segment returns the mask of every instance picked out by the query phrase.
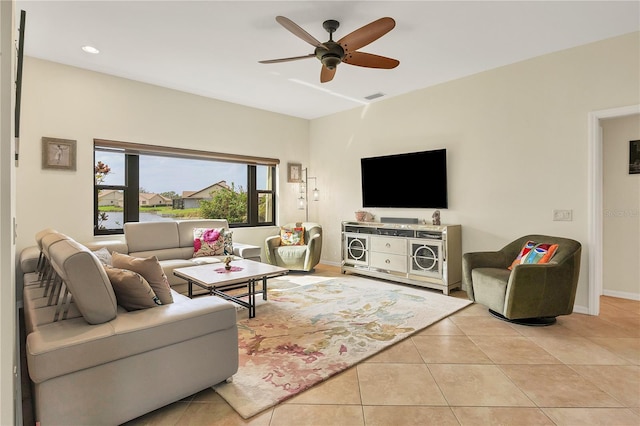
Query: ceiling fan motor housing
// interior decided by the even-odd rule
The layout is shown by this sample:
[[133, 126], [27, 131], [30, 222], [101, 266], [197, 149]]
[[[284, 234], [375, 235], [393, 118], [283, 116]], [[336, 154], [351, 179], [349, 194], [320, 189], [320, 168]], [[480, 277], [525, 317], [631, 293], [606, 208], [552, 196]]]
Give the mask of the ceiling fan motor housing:
[[326, 67], [331, 70], [335, 69], [335, 67], [341, 63], [345, 55], [344, 49], [337, 43], [333, 41], [328, 41], [321, 45], [317, 47], [314, 52], [316, 56], [322, 63]]

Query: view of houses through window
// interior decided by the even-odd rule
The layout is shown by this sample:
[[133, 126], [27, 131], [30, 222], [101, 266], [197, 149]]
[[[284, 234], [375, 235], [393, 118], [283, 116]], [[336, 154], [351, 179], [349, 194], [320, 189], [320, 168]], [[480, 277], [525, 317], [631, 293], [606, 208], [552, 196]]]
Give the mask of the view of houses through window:
[[105, 234], [122, 233], [125, 221], [165, 221], [194, 218], [226, 218], [231, 226], [257, 226], [274, 224], [275, 204], [274, 166], [196, 158], [186, 156], [156, 155], [145, 153], [133, 153], [127, 150], [105, 149], [96, 145], [94, 152], [95, 185], [94, 214], [95, 234]]

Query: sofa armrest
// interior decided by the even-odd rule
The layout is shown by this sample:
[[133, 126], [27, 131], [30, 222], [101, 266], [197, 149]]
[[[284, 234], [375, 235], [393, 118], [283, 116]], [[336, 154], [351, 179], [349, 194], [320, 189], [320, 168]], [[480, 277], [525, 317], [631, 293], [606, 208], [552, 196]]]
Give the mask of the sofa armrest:
[[251, 260], [260, 259], [261, 249], [260, 247], [252, 245], [240, 243], [235, 243], [234, 241], [233, 246], [233, 254], [242, 258]]
[[321, 254], [322, 234], [314, 234], [307, 243], [308, 248], [307, 253], [305, 259], [305, 270], [310, 270], [316, 265], [319, 263]]
[[462, 271], [462, 287], [467, 293], [469, 300], [475, 301], [475, 296], [473, 290], [472, 276], [471, 272], [473, 269], [482, 267], [489, 268], [505, 268], [505, 259], [503, 251], [494, 251], [492, 252], [472, 252], [463, 254]]
[[30, 246], [32, 247], [27, 247], [20, 252], [19, 259], [19, 263], [21, 271], [24, 274], [34, 272], [36, 271], [38, 262], [40, 255], [40, 249], [36, 246]]
[[281, 240], [280, 235], [276, 235], [274, 236], [270, 236], [265, 239], [265, 254], [267, 263], [271, 264], [275, 264], [275, 259], [273, 255], [273, 250], [281, 245]]
[[530, 264], [521, 264], [514, 267], [509, 278], [505, 298], [505, 305], [508, 310], [503, 314], [509, 318], [525, 318], [563, 315], [572, 314], [577, 284], [577, 277], [574, 273], [574, 266], [567, 262], [562, 263]]

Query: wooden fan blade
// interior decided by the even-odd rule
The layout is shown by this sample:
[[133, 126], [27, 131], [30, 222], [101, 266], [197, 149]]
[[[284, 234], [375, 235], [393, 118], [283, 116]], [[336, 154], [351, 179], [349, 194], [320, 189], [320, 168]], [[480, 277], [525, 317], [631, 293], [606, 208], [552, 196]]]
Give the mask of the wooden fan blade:
[[353, 52], [371, 43], [390, 31], [395, 27], [395, 20], [389, 17], [384, 17], [370, 23], [356, 30], [341, 38], [338, 42], [346, 52]]
[[371, 68], [391, 69], [396, 67], [400, 64], [398, 60], [386, 57], [363, 52], [350, 52], [344, 57], [342, 62], [352, 65]]
[[267, 64], [285, 62], [311, 58], [316, 56], [314, 54], [310, 54], [308, 55], [300, 56], [285, 58], [268, 60], [257, 61], [260, 63]]
[[276, 21], [282, 25], [286, 29], [301, 39], [305, 41], [315, 47], [322, 45], [323, 44], [295, 23], [289, 19], [283, 16], [277, 16]]
[[332, 69], [329, 69], [323, 65], [321, 71], [320, 79], [321, 83], [323, 83], [331, 81], [334, 77], [337, 68]]

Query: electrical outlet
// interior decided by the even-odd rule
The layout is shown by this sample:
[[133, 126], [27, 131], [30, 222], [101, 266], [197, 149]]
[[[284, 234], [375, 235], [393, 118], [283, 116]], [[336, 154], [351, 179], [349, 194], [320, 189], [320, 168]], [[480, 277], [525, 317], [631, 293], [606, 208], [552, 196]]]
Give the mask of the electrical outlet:
[[553, 221], [572, 221], [572, 210], [554, 209], [553, 212]]

